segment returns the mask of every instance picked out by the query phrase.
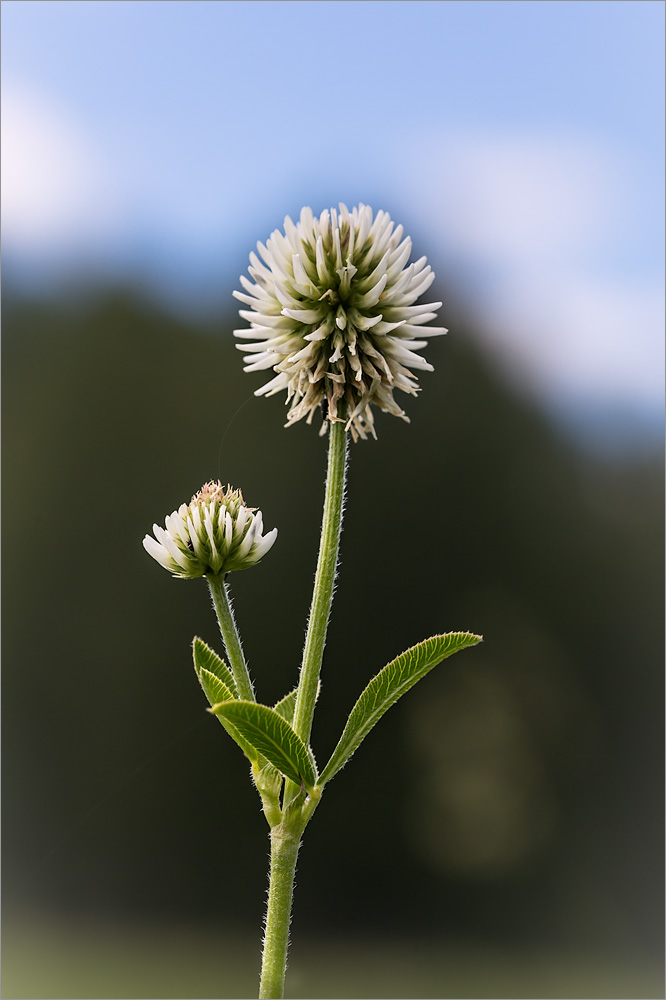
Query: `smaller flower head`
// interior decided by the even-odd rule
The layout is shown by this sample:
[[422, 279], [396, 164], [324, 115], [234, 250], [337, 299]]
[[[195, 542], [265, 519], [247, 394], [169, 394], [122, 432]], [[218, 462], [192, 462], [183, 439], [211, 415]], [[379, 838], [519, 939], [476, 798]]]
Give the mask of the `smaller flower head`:
[[247, 568], [259, 562], [272, 546], [277, 536], [277, 527], [262, 536], [263, 522], [261, 510], [245, 507], [241, 491], [223, 487], [220, 481], [211, 481], [203, 486], [188, 505], [184, 504], [165, 519], [165, 528], [153, 524], [154, 538], [147, 534], [143, 541], [144, 548], [158, 562], [175, 576], [182, 578], [195, 578], [211, 574], [222, 574]]

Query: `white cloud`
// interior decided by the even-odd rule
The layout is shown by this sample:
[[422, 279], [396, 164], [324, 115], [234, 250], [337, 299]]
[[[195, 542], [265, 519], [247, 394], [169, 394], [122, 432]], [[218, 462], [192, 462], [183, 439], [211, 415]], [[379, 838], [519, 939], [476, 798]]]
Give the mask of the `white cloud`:
[[86, 133], [61, 106], [46, 96], [5, 83], [3, 87], [2, 114], [2, 226], [5, 245], [10, 250], [29, 253], [75, 247], [105, 238], [117, 228], [119, 217], [110, 174]]
[[616, 151], [577, 137], [526, 135], [447, 136], [412, 151], [410, 162], [401, 164], [408, 174], [414, 214], [430, 221], [433, 242], [442, 246], [467, 285], [465, 290], [490, 345], [505, 369], [551, 399], [573, 399], [581, 402], [660, 408], [663, 392], [663, 346], [664, 300], [661, 280], [652, 273], [629, 272], [612, 261], [620, 259], [624, 237], [634, 238], [631, 215], [637, 196], [631, 181], [631, 164]]
[[429, 186], [439, 188], [438, 203], [446, 212], [447, 236], [460, 252], [491, 260], [502, 257], [506, 265], [519, 262], [522, 267], [531, 261], [571, 252], [578, 253], [607, 228], [618, 171], [610, 166], [605, 151], [592, 145], [546, 137], [501, 135], [456, 137], [429, 153], [429, 169], [420, 172]]
[[505, 281], [503, 288], [480, 303], [480, 313], [487, 336], [505, 368], [512, 366], [514, 375], [527, 377], [537, 390], [551, 396], [575, 399], [590, 404], [620, 403], [640, 408], [660, 406], [664, 389], [663, 364], [664, 297], [658, 282], [625, 278], [621, 281], [569, 273], [545, 275], [526, 284], [514, 279]]

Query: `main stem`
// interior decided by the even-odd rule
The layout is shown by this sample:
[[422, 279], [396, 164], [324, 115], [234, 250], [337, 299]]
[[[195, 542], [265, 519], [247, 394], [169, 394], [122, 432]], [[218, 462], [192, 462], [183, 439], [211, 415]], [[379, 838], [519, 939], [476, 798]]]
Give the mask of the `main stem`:
[[[297, 694], [293, 723], [294, 730], [308, 746], [309, 742], [335, 581], [342, 522], [347, 453], [347, 434], [343, 422], [334, 422], [330, 426], [328, 465], [320, 546], [310, 613]], [[283, 801], [283, 821], [271, 830], [271, 865], [260, 991], [260, 999], [280, 1000], [283, 996], [295, 869], [302, 832], [319, 798], [312, 795], [301, 808], [290, 815], [287, 807], [299, 790], [295, 783], [286, 780]]]
[[309, 742], [334, 588], [342, 522], [347, 452], [347, 433], [343, 422], [332, 422], [330, 426], [328, 466], [320, 546], [311, 607], [300, 675], [293, 722], [294, 729], [307, 746]]
[[295, 836], [282, 836], [282, 827], [276, 827], [271, 834], [271, 851], [270, 880], [265, 930], [263, 960], [259, 995], [260, 999], [280, 1000], [283, 996], [286, 971], [289, 930], [296, 864], [300, 841], [300, 831], [295, 831]]
[[253, 689], [228, 595], [228, 587], [223, 576], [210, 574], [206, 577], [210, 590], [227, 654], [238, 692], [241, 699], [249, 701], [256, 701]]

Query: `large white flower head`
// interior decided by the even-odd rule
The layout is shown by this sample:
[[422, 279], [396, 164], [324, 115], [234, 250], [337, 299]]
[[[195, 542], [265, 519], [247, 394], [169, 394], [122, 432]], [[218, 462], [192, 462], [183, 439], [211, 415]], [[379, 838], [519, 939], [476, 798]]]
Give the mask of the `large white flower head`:
[[244, 291], [233, 294], [251, 308], [240, 310], [241, 317], [250, 323], [250, 328], [233, 332], [246, 342], [237, 347], [247, 352], [245, 371], [271, 369], [278, 374], [254, 393], [272, 395], [286, 388], [290, 406], [287, 425], [306, 417], [309, 424], [320, 406], [325, 420], [346, 422], [354, 439], [375, 435], [372, 405], [408, 421], [393, 395], [395, 388], [414, 395], [419, 387], [411, 369], [434, 370], [416, 351], [426, 346], [427, 338], [447, 332], [442, 328], [427, 327], [442, 303], [414, 304], [435, 278], [424, 257], [408, 265], [412, 242], [383, 210], [374, 217], [371, 207], [362, 204], [350, 211], [342, 203], [338, 209], [324, 210], [317, 219], [309, 208], [304, 208], [297, 225], [287, 216], [283, 232], [275, 230], [265, 244], [258, 243], [259, 257], [251, 252], [249, 272], [253, 281], [240, 277]]
[[262, 511], [245, 506], [241, 492], [212, 481], [204, 485], [192, 499], [189, 505], [183, 504], [165, 519], [165, 528], [153, 524], [154, 538], [147, 534], [142, 543], [148, 553], [175, 576], [182, 578], [195, 578], [211, 574], [222, 574], [247, 568], [257, 563], [273, 545], [277, 535], [277, 527], [263, 535]]

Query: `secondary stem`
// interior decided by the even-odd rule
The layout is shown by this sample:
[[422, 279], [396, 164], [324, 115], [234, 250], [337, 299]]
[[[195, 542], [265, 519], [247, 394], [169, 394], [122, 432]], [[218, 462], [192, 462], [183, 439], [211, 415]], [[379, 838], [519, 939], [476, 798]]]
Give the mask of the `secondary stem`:
[[242, 648], [240, 639], [229, 600], [228, 587], [223, 576], [210, 574], [206, 578], [209, 586], [231, 670], [234, 677], [240, 698], [247, 701], [252, 701], [256, 700]]

